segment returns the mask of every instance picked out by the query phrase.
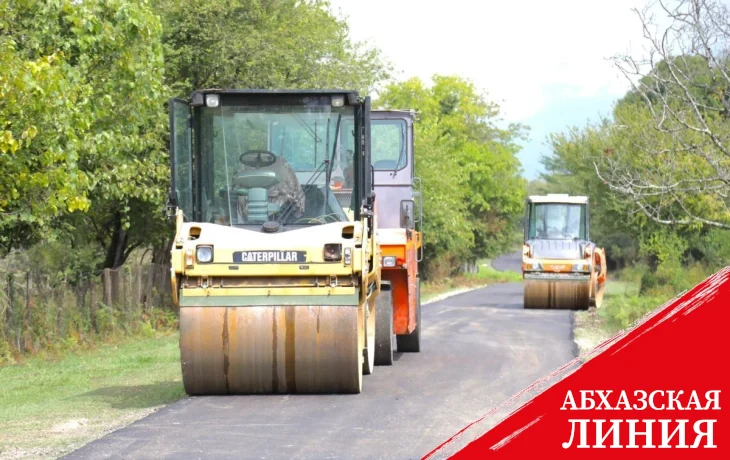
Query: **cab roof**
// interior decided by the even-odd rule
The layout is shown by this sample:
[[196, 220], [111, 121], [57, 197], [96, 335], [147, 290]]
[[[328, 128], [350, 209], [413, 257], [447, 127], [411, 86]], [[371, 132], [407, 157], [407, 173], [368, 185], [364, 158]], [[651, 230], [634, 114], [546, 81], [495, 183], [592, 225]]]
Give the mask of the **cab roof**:
[[588, 202], [588, 197], [584, 196], [571, 196], [567, 194], [548, 194], [546, 195], [534, 195], [528, 197], [529, 202], [536, 203], [554, 203], [577, 204], [584, 204]]
[[358, 92], [354, 90], [334, 89], [229, 89], [212, 88], [193, 91], [189, 97], [191, 101], [204, 98], [204, 94], [242, 95], [263, 96], [268, 95], [273, 96], [277, 95], [288, 96], [324, 96], [343, 95], [347, 97], [348, 104], [353, 105], [357, 103], [359, 96]]

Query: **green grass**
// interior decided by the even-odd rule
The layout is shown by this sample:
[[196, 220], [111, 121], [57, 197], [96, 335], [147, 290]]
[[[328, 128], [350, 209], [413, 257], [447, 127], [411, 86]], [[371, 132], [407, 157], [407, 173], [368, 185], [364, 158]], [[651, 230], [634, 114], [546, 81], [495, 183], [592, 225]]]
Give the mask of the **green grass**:
[[181, 398], [184, 394], [182, 383], [177, 332], [150, 338], [129, 338], [117, 345], [100, 345], [94, 349], [74, 352], [55, 360], [39, 357], [29, 358], [22, 364], [0, 367], [0, 458], [57, 458], [107, 433], [145, 416], [161, 406]]
[[491, 259], [480, 259], [477, 264], [479, 269], [477, 273], [468, 273], [445, 279], [439, 282], [432, 281], [423, 283], [421, 287], [421, 296], [422, 302], [426, 302], [440, 295], [456, 290], [472, 288], [498, 283], [515, 282], [522, 282], [522, 277], [521, 273], [508, 271], [502, 272], [494, 269], [491, 265]]
[[639, 281], [613, 280], [609, 278], [606, 285], [603, 304], [600, 309], [591, 308], [587, 311], [576, 311], [574, 317], [574, 339], [579, 348], [579, 354], [587, 353], [604, 341], [609, 339], [622, 330], [630, 327], [647, 313], [663, 304], [672, 297], [665, 295], [640, 295], [640, 285]]

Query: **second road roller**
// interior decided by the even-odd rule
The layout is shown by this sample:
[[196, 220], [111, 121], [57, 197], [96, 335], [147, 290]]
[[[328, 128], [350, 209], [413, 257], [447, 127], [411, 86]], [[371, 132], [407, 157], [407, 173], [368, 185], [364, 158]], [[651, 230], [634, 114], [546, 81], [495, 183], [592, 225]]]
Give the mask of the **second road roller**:
[[[171, 253], [172, 296], [180, 311], [180, 347], [184, 389], [191, 394], [361, 393], [363, 375], [373, 371], [375, 346], [375, 302], [380, 290], [380, 249], [374, 236], [377, 228], [370, 157], [370, 98], [348, 90], [209, 90], [194, 91], [187, 100], [170, 100], [171, 158], [171, 192], [168, 214], [176, 218], [176, 231]], [[349, 205], [352, 221], [330, 188], [335, 158], [344, 150], [353, 152], [353, 191]], [[345, 127], [343, 120], [355, 120]]]
[[[393, 365], [394, 359], [393, 336], [399, 353], [420, 352], [422, 323], [421, 316], [419, 263], [423, 258], [423, 241], [422, 182], [415, 174], [414, 131], [417, 113], [413, 110], [374, 110], [371, 114], [371, 158], [375, 192], [378, 198], [378, 205], [375, 211], [378, 223], [376, 237], [382, 253], [381, 260], [382, 277], [381, 290], [376, 302], [375, 365]], [[343, 207], [349, 206], [353, 189], [353, 151], [345, 150], [338, 159], [331, 185], [336, 196]], [[353, 124], [352, 120], [342, 122]]]
[[536, 308], [584, 310], [592, 306], [600, 308], [602, 302], [607, 272], [605, 251], [589, 240], [589, 223], [588, 198], [584, 196], [571, 196], [567, 194], [549, 194], [545, 196], [529, 196], [526, 203], [522, 269], [524, 281], [524, 307], [529, 309]]

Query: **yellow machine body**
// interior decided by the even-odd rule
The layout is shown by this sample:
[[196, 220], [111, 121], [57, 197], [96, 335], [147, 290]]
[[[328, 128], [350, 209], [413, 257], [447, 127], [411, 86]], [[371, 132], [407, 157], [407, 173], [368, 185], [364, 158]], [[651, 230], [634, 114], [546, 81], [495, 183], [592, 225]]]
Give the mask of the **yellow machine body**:
[[[380, 249], [374, 235], [378, 220], [372, 211], [375, 196], [367, 191], [366, 169], [361, 166], [358, 185], [363, 207], [347, 214], [334, 202], [325, 200], [332, 194], [320, 172], [328, 167], [329, 152], [348, 139], [341, 139], [333, 121], [324, 131], [320, 120], [329, 116], [339, 124], [336, 110], [350, 104], [359, 118], [359, 126], [366, 140], [369, 102], [353, 97], [353, 93], [277, 92], [207, 90], [196, 100], [196, 92], [189, 101], [176, 101], [171, 113], [173, 162], [173, 194], [181, 205], [175, 207], [176, 230], [171, 252], [171, 276], [173, 299], [180, 312], [180, 346], [183, 382], [186, 393], [193, 395], [302, 393], [359, 393], [362, 389], [362, 376], [373, 371], [375, 347], [375, 302], [380, 292]], [[302, 183], [300, 196], [292, 192], [288, 206], [306, 195], [306, 215], [291, 217], [280, 203], [272, 200], [294, 188], [261, 190], [293, 179], [283, 179], [258, 167], [235, 173], [244, 178], [238, 188], [227, 186], [232, 163], [240, 155], [242, 160], [269, 157], [292, 165]], [[327, 156], [315, 145], [311, 171], [298, 165], [306, 164], [309, 137], [302, 129], [292, 141], [282, 130], [276, 138], [274, 128], [302, 126], [308, 115], [316, 120], [314, 140], [328, 135]], [[261, 119], [262, 133], [269, 132], [269, 144], [256, 150], [237, 149], [240, 141], [266, 139], [261, 134], [245, 130]], [[212, 190], [223, 199], [205, 201], [205, 206], [193, 207], [189, 202], [212, 196]], [[215, 166], [217, 160], [218, 171], [189, 170], [189, 163]], [[364, 164], [369, 160], [366, 142], [356, 147]], [[242, 214], [240, 206], [242, 196], [248, 198], [248, 214]], [[305, 107], [313, 102], [322, 105], [319, 114]], [[180, 189], [191, 187], [187, 201]], [[196, 174], [203, 179], [182, 181]], [[319, 214], [311, 215], [311, 209], [324, 209]], [[217, 96], [211, 103], [208, 98], [211, 93]], [[190, 127], [201, 127], [197, 134]], [[345, 102], [333, 102], [342, 97]]]

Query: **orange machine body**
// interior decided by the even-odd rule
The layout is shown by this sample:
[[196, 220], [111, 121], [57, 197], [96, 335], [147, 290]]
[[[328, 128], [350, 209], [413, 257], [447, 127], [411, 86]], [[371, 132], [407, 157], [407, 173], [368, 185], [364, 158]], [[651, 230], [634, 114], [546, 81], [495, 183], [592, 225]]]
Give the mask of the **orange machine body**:
[[421, 233], [413, 230], [394, 228], [396, 229], [379, 229], [381, 253], [383, 257], [391, 256], [396, 258], [396, 265], [392, 267], [381, 266], [382, 274], [382, 280], [390, 282], [393, 298], [393, 333], [398, 334], [409, 334], [416, 328], [416, 292], [418, 280], [418, 266], [417, 253], [422, 243], [421, 238]]

